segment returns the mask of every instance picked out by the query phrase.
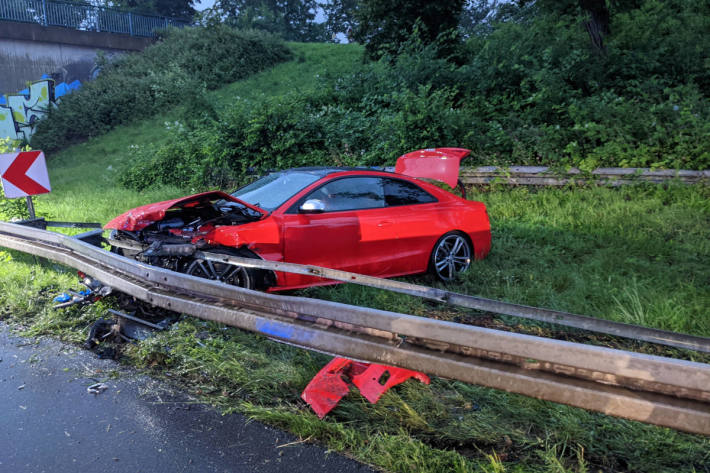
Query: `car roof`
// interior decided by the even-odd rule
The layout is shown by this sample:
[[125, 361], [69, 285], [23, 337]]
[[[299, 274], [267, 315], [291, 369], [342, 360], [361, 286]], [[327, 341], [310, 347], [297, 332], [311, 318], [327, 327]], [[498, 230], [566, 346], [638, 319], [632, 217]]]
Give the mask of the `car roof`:
[[395, 174], [383, 167], [300, 167], [296, 168], [292, 168], [280, 171], [273, 171], [269, 172], [292, 173], [298, 172], [301, 173], [307, 173], [316, 175], [320, 177], [324, 177], [331, 174], [341, 172], [364, 171], [373, 172], [371, 171], [380, 172], [385, 172], [391, 174]]
[[302, 167], [292, 168], [281, 171], [282, 172], [303, 172], [316, 174], [324, 176], [333, 173], [337, 172], [352, 171], [381, 171], [385, 169], [381, 167], [319, 167], [315, 166], [313, 167]]

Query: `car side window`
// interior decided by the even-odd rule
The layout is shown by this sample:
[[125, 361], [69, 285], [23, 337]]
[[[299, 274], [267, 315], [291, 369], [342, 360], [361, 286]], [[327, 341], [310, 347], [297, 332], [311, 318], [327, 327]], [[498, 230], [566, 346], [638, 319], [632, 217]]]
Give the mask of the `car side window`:
[[384, 183], [385, 201], [387, 206], [397, 206], [436, 202], [436, 198], [416, 185], [410, 182], [398, 179], [384, 179]]
[[320, 187], [307, 196], [304, 200], [316, 199], [321, 200], [325, 205], [325, 211], [329, 212], [366, 209], [375, 208], [381, 208], [385, 206], [383, 183], [381, 178], [359, 177], [352, 177], [333, 180]]

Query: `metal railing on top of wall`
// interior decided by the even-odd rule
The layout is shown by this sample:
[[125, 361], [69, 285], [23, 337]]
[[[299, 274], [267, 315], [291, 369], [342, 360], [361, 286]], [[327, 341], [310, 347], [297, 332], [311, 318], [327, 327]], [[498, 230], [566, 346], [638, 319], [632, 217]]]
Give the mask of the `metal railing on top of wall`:
[[182, 27], [189, 25], [189, 20], [139, 14], [95, 5], [76, 3], [68, 3], [45, 0], [0, 0], [0, 20], [40, 24], [44, 26], [56, 26], [85, 31], [91, 31], [115, 33], [146, 37], [156, 37], [155, 30], [172, 26]]

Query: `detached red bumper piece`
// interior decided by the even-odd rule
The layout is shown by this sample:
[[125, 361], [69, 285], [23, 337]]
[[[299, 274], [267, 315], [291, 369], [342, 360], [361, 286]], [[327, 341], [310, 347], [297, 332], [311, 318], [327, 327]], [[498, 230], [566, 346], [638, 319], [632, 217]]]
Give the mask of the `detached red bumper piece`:
[[369, 402], [375, 404], [387, 390], [413, 377], [426, 384], [430, 383], [429, 377], [422, 373], [406, 369], [354, 361], [342, 358], [336, 357], [323, 368], [316, 375], [306, 387], [301, 396], [304, 401], [310, 405], [315, 412], [321, 419], [327, 415], [349, 391], [349, 383], [355, 385]]

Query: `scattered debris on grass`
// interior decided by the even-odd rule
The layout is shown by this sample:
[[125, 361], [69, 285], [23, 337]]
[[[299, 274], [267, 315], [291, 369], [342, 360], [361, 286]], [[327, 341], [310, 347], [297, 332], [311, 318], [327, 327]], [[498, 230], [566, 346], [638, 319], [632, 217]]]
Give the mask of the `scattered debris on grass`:
[[92, 304], [111, 294], [114, 290], [109, 286], [105, 285], [99, 281], [88, 276], [84, 273], [78, 270], [78, 275], [81, 283], [87, 288], [79, 291], [69, 290], [60, 294], [53, 299], [57, 304], [52, 307], [55, 309], [61, 309], [76, 305], [83, 305]]
[[335, 357], [322, 369], [316, 374], [303, 391], [301, 398], [309, 404], [319, 418], [323, 419], [339, 402], [350, 390], [349, 383], [355, 385], [370, 403], [375, 404], [386, 391], [395, 386], [404, 382], [413, 377], [426, 384], [430, 383], [429, 377], [422, 373], [406, 369], [355, 361], [339, 357]]

